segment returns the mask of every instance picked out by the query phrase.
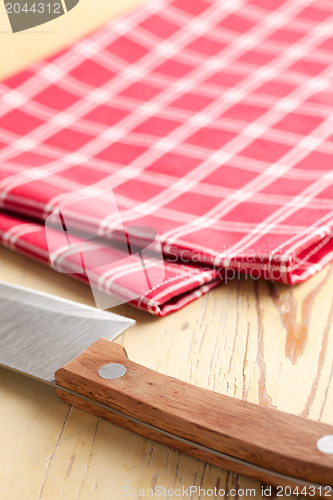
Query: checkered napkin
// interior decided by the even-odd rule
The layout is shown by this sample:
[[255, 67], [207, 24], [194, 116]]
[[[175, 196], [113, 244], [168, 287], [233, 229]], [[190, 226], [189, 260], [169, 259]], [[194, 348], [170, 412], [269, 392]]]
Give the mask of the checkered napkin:
[[[3, 244], [44, 262], [49, 262], [43, 222], [50, 213], [70, 200], [73, 194], [112, 188], [123, 224], [154, 227], [158, 232], [166, 259], [164, 280], [130, 302], [139, 307], [161, 316], [179, 308], [238, 272], [292, 284], [304, 281], [333, 259], [332, 229], [333, 225], [333, 6], [331, 0], [153, 0], [129, 15], [115, 20], [102, 29], [48, 60], [37, 64], [0, 84], [0, 197], [1, 201], [0, 230]], [[109, 272], [96, 278], [102, 290], [111, 291], [114, 282], [125, 289], [135, 288], [136, 269], [120, 273], [120, 261]], [[92, 233], [108, 228], [109, 220], [78, 210], [73, 219], [79, 224], [89, 219]]]

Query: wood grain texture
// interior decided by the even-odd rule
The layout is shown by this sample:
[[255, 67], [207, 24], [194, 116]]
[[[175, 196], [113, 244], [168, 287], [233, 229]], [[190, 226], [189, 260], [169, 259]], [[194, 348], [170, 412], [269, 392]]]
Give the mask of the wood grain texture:
[[[138, 324], [117, 338], [117, 342], [125, 346], [130, 359], [154, 370], [217, 392], [332, 424], [333, 385], [332, 378], [333, 330], [331, 318], [333, 306], [333, 265], [328, 267], [304, 284], [293, 288], [261, 281], [240, 280], [229, 282], [174, 314], [162, 319], [155, 318], [124, 304], [113, 311], [135, 318]], [[217, 487], [229, 491], [253, 490], [256, 497], [261, 498], [261, 483], [197, 460], [75, 408], [69, 408], [52, 389], [18, 375], [0, 369], [0, 446], [4, 451], [0, 471], [0, 498], [6, 500], [14, 498], [57, 500], [62, 497], [83, 500], [124, 499], [124, 485], [137, 490], [159, 486], [174, 488], [195, 486], [207, 489]], [[88, 287], [7, 250], [0, 249], [0, 278], [84, 303], [93, 305], [92, 297]], [[285, 321], [290, 313], [295, 329], [287, 329]], [[309, 296], [312, 301], [309, 312], [304, 313], [304, 301], [309, 303]], [[199, 499], [198, 493], [193, 493], [192, 499]]]
[[[328, 456], [318, 451], [315, 445], [320, 437], [333, 434], [333, 426], [321, 423], [222, 395], [181, 381], [146, 368], [129, 360], [123, 347], [105, 339], [100, 339], [89, 348], [56, 372], [55, 379], [57, 384], [142, 422], [210, 449], [267, 469], [299, 479], [333, 487], [333, 456]], [[109, 420], [164, 444], [170, 444], [192, 456], [195, 447], [185, 445], [181, 445], [159, 433], [117, 416], [110, 412], [101, 411], [97, 405], [85, 404], [86, 409]], [[99, 369], [110, 363], [120, 363], [126, 367], [126, 374], [117, 379], [107, 381], [98, 375]], [[202, 450], [199, 456], [208, 462], [235, 470], [232, 463], [227, 464], [225, 459], [219, 461], [217, 456]], [[262, 474], [245, 467], [235, 469], [258, 479], [262, 479]], [[78, 398], [67, 393], [64, 400], [74, 405], [78, 402]], [[274, 485], [280, 485], [282, 481], [267, 473], [266, 478]], [[59, 395], [63, 397], [65, 393], [58, 390]], [[296, 480], [290, 484], [297, 484]], [[80, 408], [84, 407], [81, 401]]]
[[[172, 315], [160, 320], [123, 304], [113, 311], [136, 319], [137, 325], [116, 340], [125, 346], [130, 358], [145, 366], [204, 388], [298, 415], [333, 424], [333, 325], [333, 267], [329, 266], [306, 283], [292, 288], [286, 286], [242, 279], [224, 285]], [[19, 375], [0, 369], [0, 500], [56, 500], [60, 498], [84, 500], [118, 500], [124, 498], [124, 485], [138, 490], [160, 486], [168, 489], [195, 486], [208, 490], [215, 487], [224, 489], [228, 498], [251, 496], [261, 499], [260, 483], [205, 463], [173, 450], [64, 403], [51, 388]], [[79, 4], [67, 15], [31, 32], [11, 34], [4, 9], [0, 9], [0, 79], [67, 45], [77, 38], [103, 24], [106, 20], [138, 3], [138, 0], [124, 0], [120, 3], [113, 0], [80, 0]], [[95, 305], [88, 287], [5, 249], [0, 249], [0, 279], [30, 287], [90, 305]], [[193, 491], [192, 500], [199, 500], [199, 493]]]

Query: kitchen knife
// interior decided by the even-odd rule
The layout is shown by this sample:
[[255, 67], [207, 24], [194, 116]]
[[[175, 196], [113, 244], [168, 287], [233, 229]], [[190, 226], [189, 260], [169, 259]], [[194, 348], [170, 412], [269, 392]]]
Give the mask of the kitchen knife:
[[0, 282], [0, 364], [4, 367], [29, 375], [55, 387], [60, 397], [70, 404], [105, 418], [121, 426], [215, 465], [276, 485], [298, 486], [311, 496], [331, 496], [333, 487], [333, 426], [321, 423], [236, 399], [194, 386], [143, 367], [129, 360], [123, 347], [101, 336], [113, 337], [135, 322], [129, 319], [48, 295]]

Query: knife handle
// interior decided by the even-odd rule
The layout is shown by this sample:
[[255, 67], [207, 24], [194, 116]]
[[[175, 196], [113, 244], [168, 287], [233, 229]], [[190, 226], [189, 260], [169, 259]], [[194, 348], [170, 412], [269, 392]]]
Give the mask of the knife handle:
[[[217, 466], [275, 485], [304, 487], [304, 481], [322, 485], [321, 493], [324, 497], [326, 491], [333, 492], [333, 477], [333, 454], [323, 453], [317, 449], [317, 441], [324, 436], [333, 435], [333, 426], [317, 422], [240, 400], [189, 384], [146, 368], [128, 359], [125, 349], [118, 344], [101, 338], [84, 352], [56, 372], [55, 379], [57, 385], [72, 391], [71, 395], [58, 389], [58, 395], [68, 403], [87, 411], [106, 418], [112, 422], [137, 433]], [[110, 364], [122, 365], [127, 371], [121, 377], [109, 379], [101, 377], [108, 368], [102, 368]], [[315, 495], [308, 492], [310, 496], [319, 496], [317, 490]]]

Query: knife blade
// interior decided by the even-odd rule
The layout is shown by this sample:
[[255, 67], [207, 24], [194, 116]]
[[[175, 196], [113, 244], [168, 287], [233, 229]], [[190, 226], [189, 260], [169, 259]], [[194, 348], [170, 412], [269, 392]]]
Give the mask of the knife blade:
[[54, 382], [55, 371], [79, 354], [102, 336], [113, 339], [127, 328], [135, 323], [135, 321], [115, 314], [50, 295], [0, 281], [0, 364], [47, 382]]
[[68, 403], [105, 418], [121, 426], [215, 465], [276, 485], [300, 486], [313, 496], [325, 496], [326, 488], [333, 486], [333, 426], [321, 423], [236, 399], [203, 389], [145, 368], [129, 360], [123, 347], [103, 337], [113, 338], [134, 322], [129, 319], [48, 295], [0, 282], [0, 365], [25, 374], [54, 386], [60, 397]]

